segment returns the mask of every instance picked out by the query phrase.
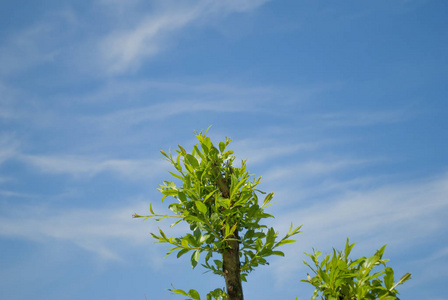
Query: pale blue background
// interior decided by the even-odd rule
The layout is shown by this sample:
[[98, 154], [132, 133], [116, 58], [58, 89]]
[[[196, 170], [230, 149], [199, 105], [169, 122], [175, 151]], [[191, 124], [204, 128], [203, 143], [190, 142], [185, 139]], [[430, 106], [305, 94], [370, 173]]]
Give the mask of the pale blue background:
[[[386, 255], [399, 276], [410, 271], [414, 278], [400, 289], [403, 300], [446, 299], [448, 256], [448, 103], [447, 98], [448, 2], [444, 0], [299, 1], [263, 0], [154, 0], [36, 1], [2, 0], [0, 10], [0, 300], [113, 299], [183, 299], [164, 290], [172, 284], [177, 288], [205, 291], [224, 286], [223, 279], [191, 269], [188, 258], [163, 257], [167, 247], [153, 243], [148, 233], [166, 224], [131, 219], [132, 213], [147, 213], [150, 201], [160, 213], [166, 209], [156, 188], [168, 176], [168, 167], [157, 150], [175, 148], [178, 143], [190, 149], [194, 142], [193, 132], [213, 125], [209, 132], [216, 143], [228, 136], [234, 140], [231, 147], [240, 159], [247, 158], [249, 171], [264, 178], [261, 189], [277, 193], [269, 210], [277, 218], [268, 222], [284, 234], [291, 223], [305, 224], [296, 244], [284, 246], [286, 257], [271, 259], [271, 265], [257, 269], [244, 286], [246, 299], [311, 299], [311, 288], [300, 282], [308, 271], [301, 262], [313, 247], [328, 253], [333, 247], [342, 248], [347, 237], [357, 242], [353, 255], [370, 255], [387, 242]], [[171, 233], [181, 234], [182, 227]]]

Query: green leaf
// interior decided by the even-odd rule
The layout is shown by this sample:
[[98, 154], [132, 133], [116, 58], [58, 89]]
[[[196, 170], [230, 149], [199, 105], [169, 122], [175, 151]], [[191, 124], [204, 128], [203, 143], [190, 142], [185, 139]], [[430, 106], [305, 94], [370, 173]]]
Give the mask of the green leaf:
[[230, 230], [228, 234], [228, 235], [232, 235], [235, 231], [237, 227], [237, 223], [235, 223]]
[[256, 242], [256, 247], [257, 251], [260, 251], [262, 248], [263, 244], [261, 240], [262, 239], [257, 239]]
[[179, 210], [182, 206], [181, 204], [177, 203], [171, 203], [168, 208], [175, 213], [178, 214]]
[[206, 135], [209, 130], [212, 126], [211, 124], [205, 131], [204, 135]]
[[[288, 237], [295, 235], [302, 232], [303, 231], [298, 231], [301, 229], [302, 225], [299, 226], [292, 231], [290, 230], [289, 234], [288, 232]], [[292, 222], [291, 224], [291, 229], [292, 227]]]
[[182, 219], [180, 219], [178, 220], [169, 226], [172, 227], [173, 227], [182, 221]]
[[219, 215], [216, 213], [214, 213], [212, 214], [210, 219], [213, 224], [220, 223], [221, 220], [220, 219]]
[[186, 154], [186, 158], [189, 163], [194, 169], [198, 169], [199, 168], [199, 164], [197, 160], [194, 156], [190, 154]]
[[196, 242], [199, 242], [201, 236], [201, 232], [199, 228], [196, 228], [193, 233], [194, 234], [194, 238]]
[[179, 149], [180, 148], [183, 155], [186, 155], [188, 153], [186, 151], [182, 146], [178, 145]]
[[411, 279], [411, 275], [410, 273], [406, 273], [406, 274], [402, 276], [402, 277], [398, 283], [399, 284], [401, 284], [410, 279]]
[[175, 167], [178, 171], [182, 171], [182, 168], [180, 164], [181, 154], [178, 154], [176, 159], [176, 163], [173, 163]]
[[355, 243], [354, 243], [350, 245], [349, 242], [349, 238], [347, 238], [345, 250], [344, 255], [346, 262], [348, 259], [348, 257], [351, 252], [352, 249], [355, 245]]
[[158, 228], [161, 235], [165, 240], [169, 240], [168, 239], [164, 232], [159, 228]]
[[186, 169], [189, 173], [194, 175], [195, 171], [194, 173], [194, 168], [190, 165], [192, 164], [187, 164], [185, 161], [184, 164]]
[[262, 208], [265, 208], [267, 204], [271, 201], [274, 195], [273, 191], [272, 193], [269, 193], [265, 198], [263, 203]]
[[191, 263], [193, 270], [197, 265], [199, 260], [200, 254], [200, 250], [197, 250], [192, 254], [191, 259]]
[[384, 296], [380, 298], [378, 299], [380, 300], [395, 300], [399, 299], [395, 296]]
[[177, 258], [179, 258], [183, 255], [190, 251], [190, 249], [183, 249], [179, 251], [177, 255]]
[[212, 196], [219, 190], [217, 189], [216, 189], [212, 191], [204, 198], [204, 201], [208, 200], [211, 196]]
[[179, 192], [177, 196], [178, 196], [178, 199], [182, 202], [186, 202], [187, 200], [186, 196], [183, 192]]
[[185, 219], [183, 220], [188, 221], [192, 221], [200, 223], [204, 221], [203, 220], [195, 216], [189, 215], [183, 218]]
[[178, 289], [173, 290], [169, 289], [169, 291], [170, 291], [174, 294], [178, 294], [186, 296], [188, 296], [188, 295], [185, 291]]
[[209, 234], [205, 234], [200, 237], [200, 241], [199, 241], [201, 244], [205, 242], [206, 240], [210, 238], [211, 235]]
[[267, 247], [272, 247], [275, 241], [275, 232], [273, 228], [270, 228], [268, 231], [266, 238], [266, 243]]
[[384, 283], [387, 290], [391, 290], [394, 284], [394, 273], [392, 268], [388, 267], [385, 269], [386, 275], [384, 277]]
[[168, 159], [170, 159], [170, 157], [162, 150], [160, 150], [158, 151]]
[[218, 269], [222, 269], [223, 263], [221, 260], [214, 260], [214, 262], [216, 265]]
[[196, 138], [200, 141], [198, 142], [203, 143], [204, 141], [204, 140], [203, 136], [199, 135], [196, 135]]
[[191, 297], [195, 300], [200, 300], [200, 296], [198, 292], [196, 290], [190, 289], [188, 295]]
[[232, 150], [231, 150], [224, 152], [222, 155], [223, 159], [227, 159], [227, 157], [234, 153]]
[[195, 204], [197, 208], [201, 213], [205, 215], [207, 212], [207, 206], [201, 201], [195, 201]]
[[283, 240], [279, 242], [274, 246], [277, 247], [278, 247], [285, 244], [293, 243], [297, 242], [294, 240]]
[[179, 191], [176, 189], [165, 189], [162, 191], [162, 195], [163, 194], [166, 196], [174, 196], [178, 195]]
[[191, 245], [195, 247], [199, 246], [198, 242], [194, 236], [190, 234], [188, 234], [182, 238], [184, 239], [182, 240], [185, 240]]
[[224, 142], [220, 142], [219, 145], [219, 149], [222, 154], [223, 152], [224, 151], [226, 146]]
[[275, 255], [281, 256], [284, 257], [285, 256], [283, 252], [281, 251], [272, 251], [272, 254]]
[[410, 279], [411, 279], [411, 275], [410, 273], [406, 273], [406, 274], [402, 276], [402, 277], [399, 281], [399, 282], [395, 284], [392, 288], [393, 289], [397, 286], [404, 283], [406, 281]]
[[183, 180], [183, 177], [179, 175], [172, 172], [168, 171], [171, 175], [181, 180]]

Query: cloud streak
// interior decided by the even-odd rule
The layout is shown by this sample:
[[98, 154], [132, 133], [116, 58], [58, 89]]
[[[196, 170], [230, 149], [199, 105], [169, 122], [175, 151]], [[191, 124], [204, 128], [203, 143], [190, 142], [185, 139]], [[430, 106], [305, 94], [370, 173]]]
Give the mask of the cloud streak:
[[144, 224], [131, 218], [137, 207], [141, 208], [145, 207], [144, 203], [134, 203], [134, 206], [100, 209], [73, 209], [67, 210], [50, 209], [44, 206], [25, 206], [9, 208], [7, 215], [0, 216], [0, 235], [47, 243], [51, 241], [68, 241], [107, 260], [121, 260], [118, 247], [112, 244], [118, 242], [131, 246], [138, 246], [148, 241], [148, 231], [155, 230], [148, 221]]
[[58, 174], [68, 174], [77, 177], [86, 176], [91, 177], [103, 173], [108, 172], [116, 174], [128, 179], [146, 179], [160, 173], [166, 168], [166, 164], [161, 160], [139, 159], [101, 159], [81, 156], [61, 155], [48, 156], [40, 155], [19, 155], [19, 160], [37, 168], [43, 173]]
[[327, 126], [334, 127], [334, 126], [339, 127], [365, 126], [369, 126], [381, 124], [386, 124], [397, 123], [405, 121], [410, 118], [410, 113], [401, 110], [395, 111], [371, 111], [367, 112], [361, 111], [351, 111], [321, 114], [313, 117], [321, 123]]
[[[169, 48], [175, 41], [178, 34], [187, 27], [192, 25], [203, 27], [229, 14], [236, 13], [244, 13], [255, 9], [270, 0], [219, 1], [211, 0], [195, 0], [181, 3], [169, 0], [152, 0], [150, 5], [144, 1], [129, 1], [125, 3], [121, 1], [95, 1], [89, 9], [96, 11], [94, 17], [80, 21], [80, 16], [71, 10], [54, 11], [43, 16], [38, 21], [0, 43], [0, 76], [10, 76], [42, 64], [53, 63], [57, 60], [63, 61], [66, 66], [74, 67], [92, 73], [92, 68], [96, 69], [94, 74], [111, 75], [119, 74], [138, 69], [144, 61], [156, 55]], [[100, 19], [105, 23], [100, 26], [96, 21]], [[71, 41], [76, 38], [78, 42], [75, 46]]]
[[338, 159], [340, 160], [317, 161], [317, 160], [308, 161], [290, 166], [284, 166], [279, 168], [275, 168], [270, 170], [266, 172], [267, 174], [266, 179], [267, 181], [276, 180], [285, 180], [285, 178], [295, 178], [296, 181], [301, 178], [305, 178], [322, 176], [339, 171], [350, 168], [358, 167], [372, 162], [365, 160], [356, 160], [352, 159], [350, 160], [346, 159], [344, 160]]
[[[283, 261], [274, 265], [280, 282], [299, 268], [304, 268], [296, 258], [298, 246], [303, 251], [310, 252], [312, 247], [325, 251], [330, 251], [332, 246], [341, 245], [347, 237], [358, 242], [357, 251], [366, 252], [387, 243], [391, 252], [398, 248], [403, 249], [412, 249], [413, 245], [418, 245], [421, 241], [445, 230], [445, 217], [448, 213], [448, 173], [432, 180], [405, 184], [385, 185], [373, 189], [353, 191], [348, 190], [327, 200], [296, 209], [291, 209], [277, 217], [277, 225], [283, 232], [288, 230], [290, 220], [304, 225], [303, 229], [305, 232], [298, 237], [299, 242], [286, 257], [287, 262]], [[444, 249], [436, 258], [446, 254]]]
[[0, 70], [0, 75], [4, 76], [13, 74], [17, 72], [45, 62], [50, 62], [54, 60], [57, 50], [49, 48], [42, 43], [42, 38], [49, 35], [53, 28], [43, 24], [39, 24], [21, 32], [0, 46], [0, 64], [2, 67]]
[[167, 39], [170, 38], [185, 27], [196, 21], [205, 21], [210, 18], [224, 15], [235, 12], [246, 12], [255, 9], [269, 0], [255, 0], [235, 1], [231, 0], [225, 1], [201, 0], [199, 1], [191, 1], [187, 4], [180, 5], [179, 2], [167, 1], [159, 7], [158, 11], [145, 16], [137, 25], [127, 29], [117, 29], [108, 34], [99, 44], [99, 52], [108, 73], [113, 74], [120, 73], [132, 69], [138, 68], [142, 61], [161, 52], [167, 42]]
[[0, 133], [0, 165], [7, 160], [11, 158], [17, 156], [18, 152], [19, 143], [12, 134], [5, 134], [1, 135]]

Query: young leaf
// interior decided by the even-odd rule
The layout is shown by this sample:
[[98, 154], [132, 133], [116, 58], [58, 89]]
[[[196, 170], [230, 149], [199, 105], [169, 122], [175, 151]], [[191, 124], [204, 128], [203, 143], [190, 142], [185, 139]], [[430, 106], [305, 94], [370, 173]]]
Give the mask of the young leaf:
[[186, 151], [182, 146], [178, 145], [179, 149], [180, 148], [183, 155], [186, 155], [188, 153]]
[[266, 208], [268, 203], [271, 201], [274, 195], [273, 191], [272, 193], [269, 193], [265, 198], [263, 203], [262, 208]]
[[188, 295], [185, 291], [178, 289], [172, 290], [170, 289], [168, 290], [174, 294], [178, 294], [186, 296], [188, 296]]
[[169, 161], [170, 159], [170, 158], [163, 150], [159, 150], [161, 154], [165, 156]]
[[285, 244], [293, 243], [297, 242], [294, 240], [283, 240], [279, 242], [275, 245], [275, 248]]
[[199, 168], [199, 164], [197, 160], [194, 156], [190, 154], [186, 154], [186, 158], [189, 163], [194, 169], [198, 169]]
[[391, 290], [394, 284], [394, 273], [392, 268], [388, 267], [385, 269], [386, 275], [384, 277], [384, 283], [387, 290]]
[[183, 255], [190, 251], [190, 249], [183, 249], [179, 251], [177, 255], [177, 258], [179, 258]]
[[168, 171], [170, 174], [176, 178], [179, 178], [177, 179], [183, 180], [183, 177], [179, 175], [172, 172]]
[[197, 265], [199, 260], [200, 254], [200, 250], [197, 250], [192, 254], [191, 259], [191, 263], [193, 270]]
[[273, 246], [275, 239], [275, 232], [273, 228], [270, 228], [268, 231], [266, 238], [266, 243], [267, 247], [271, 248]]
[[195, 204], [197, 208], [201, 213], [205, 215], [207, 212], [207, 206], [201, 201], [195, 201]]
[[226, 146], [224, 142], [220, 142], [219, 145], [219, 149], [222, 154], [223, 152], [224, 151]]
[[410, 273], [406, 273], [406, 274], [402, 276], [402, 277], [399, 281], [399, 282], [395, 284], [392, 288], [393, 289], [397, 286], [404, 283], [406, 281], [410, 279], [411, 279], [411, 275]]
[[198, 292], [196, 290], [190, 289], [188, 294], [192, 299], [196, 300], [200, 300], [200, 296]]

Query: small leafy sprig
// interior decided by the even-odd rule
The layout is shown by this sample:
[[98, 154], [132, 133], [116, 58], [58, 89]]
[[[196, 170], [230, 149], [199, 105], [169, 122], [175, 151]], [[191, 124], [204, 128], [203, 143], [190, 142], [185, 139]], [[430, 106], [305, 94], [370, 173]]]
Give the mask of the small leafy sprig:
[[[314, 268], [305, 261], [304, 262], [312, 271], [315, 275], [312, 278], [309, 274], [307, 280], [300, 280], [311, 284], [316, 288], [313, 296], [310, 300], [316, 300], [321, 294], [321, 299], [329, 300], [350, 299], [358, 299], [391, 300], [398, 299], [396, 287], [411, 278], [411, 273], [406, 273], [398, 282], [394, 282], [394, 270], [390, 267], [386, 267], [386, 263], [389, 259], [382, 259], [386, 246], [381, 247], [373, 256], [368, 258], [362, 257], [353, 261], [349, 258], [349, 254], [356, 243], [350, 244], [348, 238], [347, 240], [344, 252], [333, 249], [333, 254], [325, 256], [323, 260], [319, 263], [319, 258], [323, 253], [315, 250], [313, 254], [304, 253], [310, 257], [314, 265]], [[373, 272], [374, 268], [380, 266], [385, 266], [380, 271]]]

